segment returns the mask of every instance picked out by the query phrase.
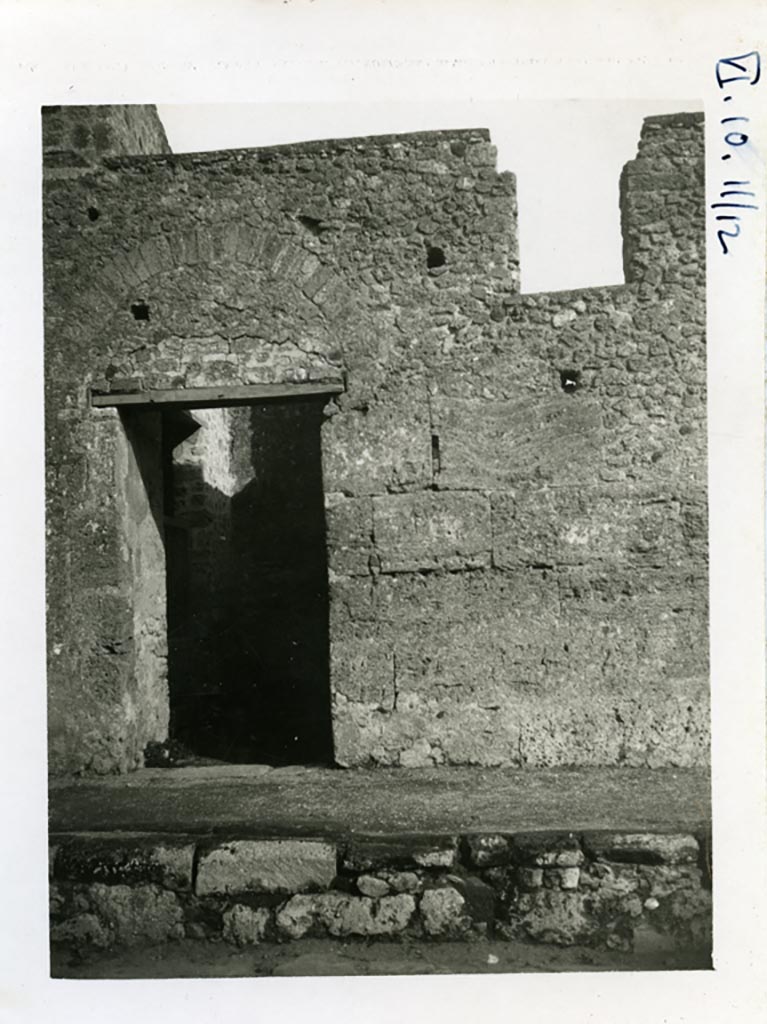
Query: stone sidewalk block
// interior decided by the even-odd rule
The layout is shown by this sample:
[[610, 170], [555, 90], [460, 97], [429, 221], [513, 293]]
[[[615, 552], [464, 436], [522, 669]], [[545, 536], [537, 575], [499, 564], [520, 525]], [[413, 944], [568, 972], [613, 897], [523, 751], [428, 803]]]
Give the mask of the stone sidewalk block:
[[235, 840], [220, 844], [203, 852], [199, 861], [195, 889], [197, 896], [217, 894], [260, 892], [274, 893], [281, 892], [294, 893], [321, 890], [329, 887], [336, 875], [336, 849], [334, 844], [319, 840], [274, 839], [270, 840]]

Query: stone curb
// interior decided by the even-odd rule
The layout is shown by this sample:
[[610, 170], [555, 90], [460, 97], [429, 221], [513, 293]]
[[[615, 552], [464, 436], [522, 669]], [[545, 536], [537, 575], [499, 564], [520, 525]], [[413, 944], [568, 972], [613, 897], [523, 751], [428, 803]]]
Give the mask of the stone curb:
[[304, 837], [238, 837], [214, 839], [181, 834], [130, 833], [57, 833], [49, 838], [50, 877], [58, 881], [119, 883], [152, 882], [169, 889], [187, 890], [194, 886], [197, 895], [216, 893], [302, 891], [299, 887], [328, 888], [338, 871], [363, 873], [386, 868], [447, 869], [462, 865], [474, 869], [513, 865], [519, 867], [579, 867], [586, 858], [619, 863], [664, 864], [697, 863], [709, 845], [708, 833], [630, 833], [604, 830], [582, 832], [536, 832], [508, 833], [493, 831], [445, 834], [356, 835], [350, 838]]
[[357, 836], [335, 840], [324, 838], [222, 838], [178, 836], [76, 834], [51, 836], [51, 940], [77, 945], [112, 946], [162, 942], [180, 938], [222, 938], [238, 946], [312, 936], [475, 939], [486, 935], [566, 944], [581, 942], [630, 950], [634, 942], [684, 945], [707, 942], [710, 929], [710, 895], [704, 855], [708, 838], [682, 834], [593, 832], [584, 834], [475, 832], [457, 836], [435, 835]]

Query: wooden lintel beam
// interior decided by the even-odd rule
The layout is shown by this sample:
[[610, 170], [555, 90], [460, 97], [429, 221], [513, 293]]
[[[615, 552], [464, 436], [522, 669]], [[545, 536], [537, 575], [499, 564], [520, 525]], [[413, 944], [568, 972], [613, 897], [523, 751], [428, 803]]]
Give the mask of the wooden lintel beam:
[[296, 399], [326, 395], [331, 396], [343, 392], [344, 388], [341, 383], [308, 383], [295, 385], [285, 384], [237, 385], [221, 387], [166, 389], [124, 392], [91, 392], [91, 403], [93, 407], [152, 406], [175, 405], [190, 408], [212, 407], [256, 403], [267, 401]]

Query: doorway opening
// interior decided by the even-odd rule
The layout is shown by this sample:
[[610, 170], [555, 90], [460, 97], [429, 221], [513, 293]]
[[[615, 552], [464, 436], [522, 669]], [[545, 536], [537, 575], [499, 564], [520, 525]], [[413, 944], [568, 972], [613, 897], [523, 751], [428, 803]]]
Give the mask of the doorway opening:
[[201, 410], [195, 417], [200, 427], [180, 442], [172, 415], [165, 415], [164, 458], [170, 713], [172, 738], [198, 755], [239, 763], [295, 763], [332, 761], [329, 691], [328, 586], [320, 437], [323, 402], [307, 400], [240, 407]]
[[224, 395], [195, 403], [188, 392], [175, 401], [164, 399], [123, 411], [124, 422], [160, 417], [159, 470], [150, 477], [160, 481], [167, 603], [169, 738], [188, 757], [236, 763], [287, 764], [333, 764], [329, 666], [329, 596], [320, 432], [327, 398], [341, 387], [307, 394], [271, 397], [262, 401], [226, 400]]

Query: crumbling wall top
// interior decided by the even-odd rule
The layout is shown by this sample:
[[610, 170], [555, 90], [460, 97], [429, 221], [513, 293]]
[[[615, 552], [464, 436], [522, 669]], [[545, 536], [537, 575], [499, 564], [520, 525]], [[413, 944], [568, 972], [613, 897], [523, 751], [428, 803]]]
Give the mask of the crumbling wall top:
[[348, 152], [357, 154], [391, 152], [404, 149], [419, 149], [438, 148], [455, 156], [464, 156], [466, 145], [489, 144], [491, 140], [490, 131], [484, 127], [483, 128], [450, 129], [302, 141], [284, 144], [193, 152], [173, 153], [169, 151], [111, 154], [105, 157], [105, 164], [112, 169], [123, 168], [135, 162], [162, 162], [169, 159], [176, 163], [192, 165], [210, 164], [228, 160], [244, 160], [250, 158], [265, 161], [281, 157], [308, 155], [333, 155]]
[[44, 163], [48, 167], [72, 167], [87, 168], [96, 165], [106, 156], [120, 154], [143, 154], [154, 153], [169, 154], [171, 150], [164, 128], [154, 105], [92, 105], [91, 106], [65, 105], [43, 107], [42, 126]]

